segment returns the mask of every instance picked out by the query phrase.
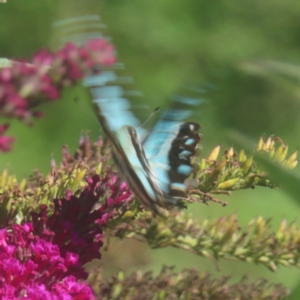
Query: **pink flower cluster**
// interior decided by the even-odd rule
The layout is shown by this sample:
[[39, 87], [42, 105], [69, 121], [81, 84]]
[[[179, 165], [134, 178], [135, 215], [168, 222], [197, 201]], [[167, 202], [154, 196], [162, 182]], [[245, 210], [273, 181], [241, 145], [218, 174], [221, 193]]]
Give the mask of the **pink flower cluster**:
[[108, 66], [114, 64], [116, 60], [114, 53], [114, 47], [104, 39], [98, 39], [96, 40], [91, 40], [82, 46], [78, 47], [74, 44], [68, 43], [60, 50], [55, 53], [52, 53], [44, 49], [39, 51], [33, 58], [31, 63], [25, 62], [13, 62], [11, 67], [5, 67], [0, 70], [0, 116], [10, 117], [14, 117], [29, 123], [32, 117], [40, 117], [42, 112], [33, 111], [33, 108], [42, 103], [56, 99], [59, 97], [61, 89], [74, 83], [93, 71], [98, 66]]
[[74, 296], [81, 297], [77, 299], [93, 299], [93, 293], [91, 288], [84, 283], [79, 284], [73, 275], [65, 276], [66, 271], [77, 262], [78, 258], [73, 253], [64, 258], [62, 257], [58, 246], [37, 237], [33, 235], [32, 223], [27, 223], [22, 226], [16, 224], [11, 226], [11, 230], [2, 229], [0, 232], [0, 274], [1, 278], [0, 285], [0, 293], [1, 299], [74, 299]]
[[[49, 73], [50, 81], [45, 83], [49, 90], [48, 97], [49, 99], [56, 98], [55, 92], [52, 94], [49, 84], [53, 84], [59, 88], [67, 86], [83, 78], [87, 74], [91, 73], [96, 66], [110, 66], [116, 62], [116, 58], [114, 52], [114, 47], [104, 39], [97, 39], [95, 40], [91, 40], [82, 46], [78, 47], [71, 43], [67, 43], [64, 48], [53, 54], [44, 49], [38, 52], [33, 59], [33, 65], [39, 70], [43, 72]], [[51, 68], [49, 71], [49, 65]]]
[[[103, 179], [96, 175], [89, 179], [87, 185], [77, 196], [68, 191], [67, 197], [55, 200], [54, 214], [48, 215], [46, 205], [42, 205], [39, 212], [32, 213], [32, 222], [28, 222], [22, 225], [13, 224], [7, 229], [1, 229], [0, 234], [0, 299], [94, 299], [93, 290], [83, 282], [79, 284], [78, 280], [87, 279], [87, 274], [82, 266], [93, 259], [101, 257], [99, 251], [103, 244], [102, 227], [106, 225], [109, 219], [113, 214], [113, 210], [125, 204], [132, 199], [132, 194], [125, 184], [121, 185], [117, 184], [115, 177], [108, 174]], [[105, 204], [99, 205], [102, 201]], [[110, 196], [106, 200], [106, 195]]]
[[59, 90], [76, 81], [81, 79], [95, 67], [100, 65], [105, 66], [114, 64], [116, 60], [114, 53], [114, 47], [104, 39], [92, 40], [80, 47], [70, 43], [66, 44], [62, 49], [54, 53], [52, 53], [44, 49], [39, 51], [33, 58], [32, 63], [22, 62], [14, 62], [11, 67], [6, 67], [0, 70], [0, 115], [16, 117], [26, 121], [30, 116], [41, 116], [38, 114], [31, 112], [32, 108], [42, 102], [59, 98]]

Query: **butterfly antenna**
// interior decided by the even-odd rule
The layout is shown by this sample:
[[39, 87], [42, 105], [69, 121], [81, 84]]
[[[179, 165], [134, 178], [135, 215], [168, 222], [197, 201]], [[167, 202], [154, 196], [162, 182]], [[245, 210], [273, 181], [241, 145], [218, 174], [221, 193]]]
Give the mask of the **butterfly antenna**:
[[140, 128], [146, 124], [153, 116], [159, 109], [159, 107], [156, 107], [150, 114], [148, 117], [138, 128]]

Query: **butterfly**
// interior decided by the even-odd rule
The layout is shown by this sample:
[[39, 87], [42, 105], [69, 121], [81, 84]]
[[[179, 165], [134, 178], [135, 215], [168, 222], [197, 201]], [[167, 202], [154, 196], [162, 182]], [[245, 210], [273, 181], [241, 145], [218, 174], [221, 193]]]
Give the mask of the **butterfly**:
[[[185, 122], [184, 120], [191, 115], [191, 107], [195, 107], [202, 103], [200, 99], [190, 97], [174, 96], [170, 107], [163, 111], [162, 115], [148, 134], [140, 127], [140, 123], [131, 110], [131, 103], [129, 99], [139, 94], [135, 91], [125, 87], [132, 82], [127, 77], [117, 75], [118, 65], [116, 64], [113, 68], [101, 67], [83, 80], [83, 85], [90, 90], [94, 107], [101, 125], [112, 146], [112, 155], [121, 176], [127, 183], [141, 203], [156, 214], [164, 215], [164, 209], [174, 205], [180, 206], [180, 199], [185, 198], [187, 188], [185, 181], [189, 176], [193, 169], [190, 159], [195, 155], [197, 147], [200, 141], [200, 136], [198, 132], [200, 125], [195, 122]], [[72, 19], [71, 22], [86, 20], [88, 16]], [[80, 40], [88, 40], [86, 33], [80, 36]], [[70, 24], [70, 20], [66, 22]]]

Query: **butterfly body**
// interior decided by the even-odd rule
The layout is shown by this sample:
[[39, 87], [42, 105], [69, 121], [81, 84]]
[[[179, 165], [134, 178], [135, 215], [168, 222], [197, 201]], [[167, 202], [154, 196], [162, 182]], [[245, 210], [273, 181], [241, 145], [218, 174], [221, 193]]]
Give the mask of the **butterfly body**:
[[146, 155], [138, 134], [134, 128], [130, 126], [126, 126], [121, 129], [121, 132], [118, 132], [117, 135], [121, 134], [122, 135], [118, 141], [118, 146], [114, 148], [113, 155], [115, 161], [122, 175], [137, 197], [147, 207], [157, 212], [158, 208], [155, 206], [164, 206], [164, 194], [158, 183], [157, 178], [153, 172], [151, 165]]

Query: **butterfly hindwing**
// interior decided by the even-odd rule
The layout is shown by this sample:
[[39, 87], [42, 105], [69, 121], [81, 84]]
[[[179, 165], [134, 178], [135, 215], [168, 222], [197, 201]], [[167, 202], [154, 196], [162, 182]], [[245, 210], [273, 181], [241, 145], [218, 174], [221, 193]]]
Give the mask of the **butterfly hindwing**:
[[170, 166], [171, 168], [168, 174], [170, 181], [170, 194], [174, 196], [181, 197], [186, 197], [186, 188], [185, 181], [189, 176], [193, 170], [191, 159], [196, 154], [196, 150], [201, 138], [197, 131], [201, 128], [199, 124], [194, 122], [185, 122], [180, 125], [180, 128], [176, 137], [173, 141], [168, 155]]
[[192, 111], [199, 108], [203, 101], [199, 96], [195, 91], [189, 88], [181, 88], [180, 92], [186, 95], [184, 96], [177, 94], [172, 97], [170, 105], [164, 112], [144, 142], [145, 151], [151, 165], [154, 175], [159, 181], [161, 190], [166, 194], [174, 197], [165, 197], [165, 201], [173, 204], [177, 202], [175, 196], [184, 197], [186, 190], [185, 180], [191, 173], [193, 169], [191, 165], [191, 157], [195, 155], [196, 149], [200, 141], [200, 136], [198, 132], [200, 125], [194, 122], [185, 122], [186, 119], [192, 115]]

